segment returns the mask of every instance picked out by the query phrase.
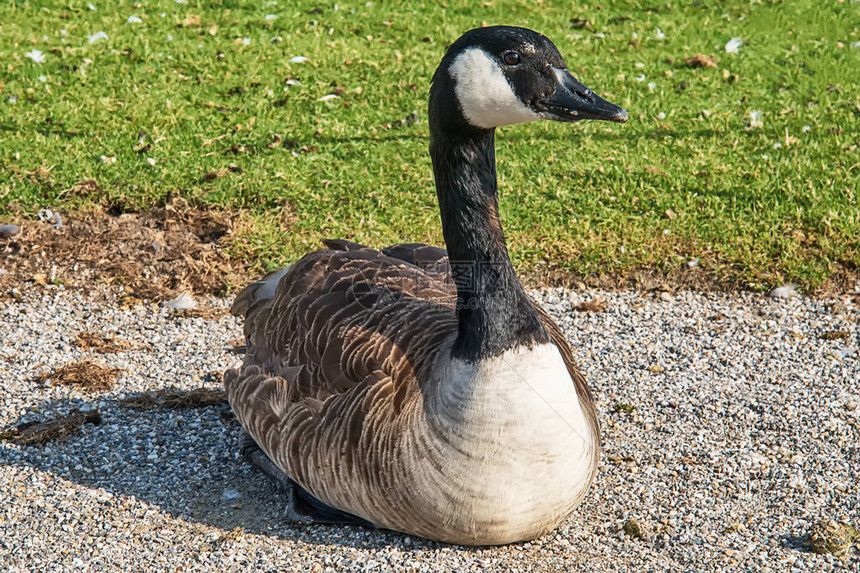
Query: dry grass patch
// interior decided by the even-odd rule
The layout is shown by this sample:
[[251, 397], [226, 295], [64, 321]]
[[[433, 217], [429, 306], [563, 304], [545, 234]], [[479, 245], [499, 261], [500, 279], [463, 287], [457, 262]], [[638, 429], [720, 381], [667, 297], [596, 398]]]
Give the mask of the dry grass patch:
[[574, 309], [581, 312], [602, 312], [607, 309], [607, 305], [604, 299], [600, 298], [597, 298], [586, 301], [584, 301], [576, 305]]
[[114, 383], [123, 370], [109, 367], [87, 360], [67, 364], [49, 373], [40, 375], [36, 381], [40, 383], [50, 383], [76, 387], [88, 392], [97, 392], [111, 389]]
[[10, 441], [20, 445], [40, 445], [52, 440], [62, 440], [71, 434], [80, 430], [86, 423], [101, 424], [101, 413], [96, 409], [83, 412], [77, 409], [73, 409], [67, 415], [60, 415], [53, 419], [41, 422], [26, 422], [0, 433], [0, 439]]
[[[182, 200], [176, 200], [167, 205], [148, 212], [114, 214], [101, 208], [86, 212], [64, 213], [62, 228], [34, 221], [22, 226], [22, 232], [11, 239], [0, 242], [0, 254], [4, 259], [5, 274], [0, 276], [0, 288], [5, 283], [13, 285], [26, 281], [62, 283], [68, 287], [91, 287], [94, 282], [121, 285], [133, 296], [153, 300], [167, 300], [182, 292], [225, 294], [231, 287], [248, 283], [247, 262], [233, 260], [228, 252], [228, 242], [237, 211], [193, 208]], [[50, 277], [44, 276], [44, 269], [53, 269]]]
[[92, 350], [99, 353], [106, 354], [114, 354], [135, 348], [131, 343], [125, 340], [117, 339], [108, 337], [96, 332], [83, 331], [77, 334], [75, 341], [75, 345], [84, 350]]
[[227, 404], [226, 391], [219, 389], [198, 388], [191, 390], [184, 390], [169, 388], [128, 397], [118, 401], [122, 405], [142, 410], [200, 408]]

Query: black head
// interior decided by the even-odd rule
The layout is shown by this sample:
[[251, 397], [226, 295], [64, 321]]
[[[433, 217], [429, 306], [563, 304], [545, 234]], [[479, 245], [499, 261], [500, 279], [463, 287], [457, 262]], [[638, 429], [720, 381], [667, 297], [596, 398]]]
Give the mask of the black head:
[[450, 46], [434, 76], [430, 102], [430, 120], [439, 127], [451, 128], [461, 124], [464, 129], [491, 129], [498, 126], [544, 119], [572, 122], [586, 119], [627, 122], [627, 114], [624, 109], [601, 98], [577, 80], [568, 70], [564, 59], [551, 41], [539, 33], [523, 28], [503, 26], [492, 26], [468, 31]]

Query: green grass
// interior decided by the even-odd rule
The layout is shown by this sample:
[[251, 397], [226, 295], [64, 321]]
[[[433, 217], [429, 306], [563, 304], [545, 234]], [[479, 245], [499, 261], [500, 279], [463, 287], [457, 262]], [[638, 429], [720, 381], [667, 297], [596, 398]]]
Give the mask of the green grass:
[[[635, 0], [586, 5], [545, 0], [470, 2], [398, 2], [330, 1], [162, 0], [136, 3], [95, 0], [96, 12], [80, 1], [10, 1], [0, 4], [0, 217], [31, 215], [41, 207], [83, 211], [97, 204], [120, 210], [143, 210], [180, 195], [195, 205], [245, 209], [235, 251], [255, 262], [270, 266], [296, 258], [324, 237], [343, 237], [375, 245], [401, 241], [442, 242], [427, 149], [426, 102], [429, 80], [448, 42], [483, 21], [534, 27], [554, 40], [583, 83], [629, 110], [630, 124], [535, 124], [502, 128], [497, 136], [502, 213], [514, 261], [526, 270], [544, 262], [576, 274], [622, 274], [641, 267], [668, 273], [696, 257], [720, 279], [757, 290], [790, 279], [814, 289], [840, 270], [856, 274], [860, 260], [860, 14], [857, 2], [770, 1], [674, 2]], [[716, 56], [717, 68], [690, 68], [684, 58], [698, 54]], [[733, 36], [744, 40], [738, 54], [727, 54], [722, 47]], [[212, 179], [204, 176], [232, 164], [242, 169]], [[93, 177], [100, 187], [81, 192], [74, 184]], [[761, 111], [762, 126], [749, 128], [751, 111]], [[419, 124], [395, 125], [417, 109]], [[36, 48], [46, 55], [41, 65], [25, 55]], [[276, 134], [297, 147], [268, 146]], [[90, 44], [88, 36], [101, 31], [109, 38]], [[341, 97], [322, 103], [319, 98], [337, 91]], [[295, 55], [309, 58], [306, 63], [290, 63]]]

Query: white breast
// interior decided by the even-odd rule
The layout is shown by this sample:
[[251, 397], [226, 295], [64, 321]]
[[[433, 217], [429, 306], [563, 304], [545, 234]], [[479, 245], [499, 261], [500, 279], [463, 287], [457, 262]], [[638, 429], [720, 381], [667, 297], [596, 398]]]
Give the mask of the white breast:
[[497, 535], [502, 542], [528, 538], [554, 527], [576, 507], [590, 484], [595, 468], [595, 439], [563, 360], [555, 345], [547, 344], [531, 349], [516, 349], [492, 359], [474, 363], [450, 360], [440, 373], [444, 378], [436, 390], [427, 420], [430, 432], [440, 437], [446, 447], [438, 451], [436, 470], [425, 476], [428, 483], [415, 485], [420, 489], [442, 488], [440, 499], [458, 505], [452, 513], [463, 522], [451, 524], [451, 528], [473, 528], [484, 537]]

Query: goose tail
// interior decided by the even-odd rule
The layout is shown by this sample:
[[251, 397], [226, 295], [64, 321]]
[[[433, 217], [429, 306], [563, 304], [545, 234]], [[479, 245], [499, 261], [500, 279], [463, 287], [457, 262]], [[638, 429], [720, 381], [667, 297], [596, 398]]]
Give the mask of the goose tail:
[[240, 317], [247, 317], [251, 309], [260, 303], [271, 299], [275, 296], [279, 282], [288, 272], [291, 266], [287, 266], [283, 268], [269, 273], [259, 280], [246, 287], [237, 295], [231, 308], [231, 314]]

